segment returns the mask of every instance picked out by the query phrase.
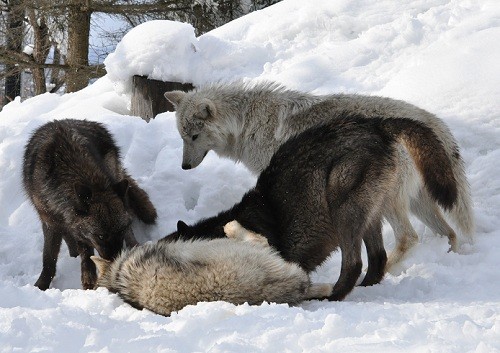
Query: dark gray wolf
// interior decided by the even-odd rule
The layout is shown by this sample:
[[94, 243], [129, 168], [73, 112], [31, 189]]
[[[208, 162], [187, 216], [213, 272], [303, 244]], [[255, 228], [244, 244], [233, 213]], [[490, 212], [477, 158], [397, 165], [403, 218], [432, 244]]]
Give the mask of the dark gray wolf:
[[150, 243], [126, 250], [112, 262], [91, 256], [98, 269], [97, 286], [105, 287], [117, 294], [126, 302], [138, 309], [146, 308], [156, 313], [167, 316], [173, 311], [177, 311], [188, 305], [204, 301], [226, 301], [236, 304], [259, 304], [264, 301], [282, 303], [296, 304], [306, 299], [323, 298], [331, 294], [332, 286], [327, 284], [311, 284], [308, 274], [294, 263], [287, 262], [274, 250], [268, 244], [265, 238], [257, 234], [243, 230], [239, 224], [233, 222], [225, 227], [228, 237], [220, 239]]
[[[272, 156], [283, 143], [300, 132], [317, 124], [335, 119], [344, 112], [356, 113], [365, 117], [406, 118], [423, 122], [432, 129], [442, 144], [451, 163], [453, 174], [457, 182], [458, 194], [457, 202], [447, 211], [466, 241], [472, 242], [474, 226], [469, 185], [465, 176], [464, 165], [456, 141], [444, 122], [431, 113], [405, 102], [381, 97], [340, 94], [317, 96], [285, 89], [281, 86], [271, 83], [249, 84], [234, 83], [230, 84], [212, 84], [187, 93], [179, 91], [167, 92], [164, 96], [176, 106], [177, 125], [184, 144], [182, 167], [188, 169], [198, 166], [208, 151], [213, 150], [219, 155], [242, 163], [258, 175], [268, 166]], [[397, 245], [389, 257], [387, 268], [391, 269], [419, 239], [409, 220], [410, 211], [437, 234], [447, 236], [452, 250], [457, 251], [459, 247], [455, 232], [444, 219], [442, 211], [431, 195], [415, 181], [415, 164], [403, 144], [396, 146], [400, 180], [396, 185], [398, 196], [391, 205], [387, 205], [383, 213], [394, 230]], [[314, 109], [320, 105], [324, 107], [324, 112]], [[313, 109], [316, 114], [303, 114]]]
[[28, 142], [25, 149], [23, 168], [23, 181], [25, 189], [41, 220], [44, 237], [43, 260], [43, 269], [35, 285], [43, 290], [48, 288], [56, 272], [56, 264], [62, 239], [64, 239], [72, 257], [81, 256], [81, 281], [84, 289], [94, 288], [96, 279], [95, 267], [90, 258], [95, 248], [103, 258], [111, 259], [117, 255], [122, 248], [124, 239], [128, 246], [138, 245], [131, 230], [132, 212], [145, 223], [150, 224], [154, 223], [157, 217], [156, 211], [148, 196], [127, 173], [120, 162], [119, 150], [110, 134], [103, 125], [95, 122], [68, 119], [50, 122], [37, 129]]
[[[416, 183], [419, 188], [425, 188], [432, 200], [445, 209], [450, 209], [457, 200], [457, 188], [451, 163], [442, 144], [430, 128], [421, 123], [409, 119], [375, 118], [366, 119], [358, 115], [346, 113], [321, 125], [313, 127], [286, 141], [277, 151], [258, 179], [255, 187], [244, 195], [240, 203], [214, 217], [203, 220], [190, 227], [181, 222], [178, 223], [178, 231], [164, 238], [166, 242], [178, 239], [216, 238], [224, 236], [223, 226], [234, 219], [245, 228], [267, 238], [270, 245], [277, 249], [285, 260], [297, 263], [308, 272], [312, 271], [324, 261], [335, 249], [340, 248], [342, 257], [341, 273], [329, 300], [342, 300], [353, 288], [361, 272], [361, 244], [364, 240], [368, 256], [368, 271], [361, 285], [371, 285], [379, 282], [383, 277], [387, 258], [381, 234], [382, 217], [388, 206], [397, 204], [402, 170], [398, 160], [398, 151], [400, 144], [408, 151], [417, 171]], [[327, 109], [330, 103], [324, 101], [302, 114], [320, 114]]]

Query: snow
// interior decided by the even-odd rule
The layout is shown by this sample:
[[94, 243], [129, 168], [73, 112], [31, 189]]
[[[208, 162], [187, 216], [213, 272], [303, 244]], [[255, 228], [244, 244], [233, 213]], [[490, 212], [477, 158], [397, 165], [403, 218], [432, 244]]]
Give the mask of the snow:
[[[146, 23], [129, 32], [105, 62], [108, 75], [82, 91], [66, 95], [44, 94], [22, 102], [18, 98], [0, 111], [0, 352], [275, 352], [500, 352], [500, 130], [500, 4], [494, 0], [318, 1], [286, 0], [267, 9], [255, 12], [197, 38], [190, 25], [166, 21]], [[232, 206], [256, 181], [244, 167], [210, 153], [199, 167], [189, 171], [181, 170], [182, 142], [176, 129], [174, 113], [163, 113], [148, 123], [128, 113], [130, 78], [133, 73], [166, 80], [180, 80], [197, 84], [211, 81], [250, 80], [274, 80], [294, 89], [318, 93], [357, 92], [401, 98], [434, 112], [448, 124], [460, 144], [472, 190], [477, 227], [476, 244], [463, 248], [460, 254], [448, 253], [448, 243], [414, 220], [421, 241], [403, 262], [399, 273], [387, 275], [380, 284], [366, 288], [358, 287], [342, 302], [309, 301], [295, 307], [265, 303], [259, 306], [235, 305], [223, 302], [203, 303], [187, 307], [168, 318], [134, 309], [106, 290], [84, 291], [80, 289], [79, 259], [70, 258], [64, 244], [61, 249], [57, 275], [50, 290], [42, 292], [33, 286], [40, 272], [43, 237], [38, 217], [25, 195], [21, 183], [22, 154], [25, 143], [33, 130], [51, 119], [71, 118], [95, 120], [107, 125], [121, 148], [125, 166], [151, 196], [160, 216], [156, 227], [134, 226], [139, 241], [155, 240], [173, 231], [178, 218], [190, 223]], [[336, 281], [341, 257], [337, 252], [313, 276], [314, 281]], [[383, 237], [388, 251], [395, 245], [391, 228], [386, 225]]]
[[29, 45], [24, 46], [23, 53], [30, 56], [32, 55], [34, 50], [34, 46], [33, 44], [29, 44]]
[[104, 61], [109, 78], [117, 83], [118, 90], [129, 91], [131, 87], [131, 76], [136, 75], [145, 75], [153, 79], [162, 79], [167, 77], [172, 81], [188, 82], [189, 74], [196, 52], [196, 40], [193, 27], [189, 24], [180, 22], [155, 20], [143, 23], [127, 33], [117, 46], [114, 52], [109, 54]]

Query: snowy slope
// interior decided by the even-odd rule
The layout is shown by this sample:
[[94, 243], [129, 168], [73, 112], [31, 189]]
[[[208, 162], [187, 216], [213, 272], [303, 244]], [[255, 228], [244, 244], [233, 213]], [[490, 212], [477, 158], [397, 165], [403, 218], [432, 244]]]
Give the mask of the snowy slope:
[[[130, 32], [106, 61], [108, 75], [80, 92], [60, 96], [48, 94], [7, 105], [0, 114], [0, 300], [0, 352], [425, 352], [500, 352], [500, 50], [500, 3], [494, 0], [319, 1], [288, 0], [235, 21], [196, 39], [191, 26], [166, 21], [145, 24]], [[448, 124], [460, 143], [472, 189], [477, 227], [476, 244], [463, 248], [461, 254], [447, 253], [447, 240], [437, 237], [416, 220], [413, 225], [421, 236], [420, 243], [402, 264], [400, 273], [388, 276], [377, 286], [356, 289], [342, 302], [310, 301], [295, 307], [265, 303], [259, 306], [236, 305], [220, 302], [189, 306], [168, 318], [134, 309], [106, 290], [81, 291], [79, 260], [70, 258], [64, 244], [58, 261], [58, 273], [50, 289], [43, 293], [33, 286], [40, 272], [43, 241], [40, 223], [21, 186], [22, 149], [33, 129], [52, 119], [67, 118], [89, 119], [105, 123], [116, 138], [128, 170], [149, 193], [161, 216], [156, 227], [135, 226], [140, 241], [154, 240], [174, 230], [178, 218], [190, 223], [232, 206], [256, 181], [244, 167], [210, 153], [200, 166], [187, 172], [181, 169], [182, 142], [176, 130], [174, 113], [163, 113], [149, 123], [128, 115], [129, 76], [142, 73], [153, 78], [184, 80], [198, 84], [211, 81], [248, 80], [276, 80], [291, 88], [319, 93], [356, 92], [402, 98], [437, 114]], [[337, 253], [312, 276], [315, 281], [336, 281], [341, 257]], [[388, 251], [395, 245], [391, 228], [385, 227], [384, 238]]]

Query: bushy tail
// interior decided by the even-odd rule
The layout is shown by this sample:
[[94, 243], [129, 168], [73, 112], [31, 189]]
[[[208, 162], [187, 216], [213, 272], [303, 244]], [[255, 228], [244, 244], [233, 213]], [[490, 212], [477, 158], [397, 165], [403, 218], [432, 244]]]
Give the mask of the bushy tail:
[[470, 244], [472, 244], [474, 239], [475, 225], [473, 214], [470, 187], [467, 179], [465, 173], [464, 163], [457, 149], [455, 153], [452, 154], [451, 161], [457, 183], [458, 193], [457, 201], [454, 206], [449, 212], [449, 214], [453, 221], [458, 227], [463, 235]]
[[[456, 200], [453, 204], [451, 208], [444, 207], [451, 219], [460, 231], [465, 241], [472, 244], [474, 239], [475, 225], [472, 207], [472, 202], [469, 183], [466, 177], [463, 159], [461, 157], [458, 146], [453, 136], [446, 125], [437, 118], [428, 120], [429, 125], [424, 125], [424, 127], [431, 126], [432, 130], [437, 136], [448, 158], [449, 163], [446, 163], [446, 169], [451, 163], [451, 168], [455, 179], [457, 192]], [[389, 121], [386, 125], [388, 129], [393, 129], [395, 133], [397, 124], [408, 125], [404, 122], [389, 122], [390, 119], [385, 119]], [[401, 121], [406, 119], [397, 119]], [[425, 143], [431, 143], [429, 140]], [[439, 158], [442, 160], [442, 156]]]
[[396, 119], [388, 118], [382, 121], [384, 130], [393, 136], [406, 147], [423, 179], [426, 188], [433, 199], [447, 211], [451, 210], [456, 206], [458, 195], [457, 183], [453, 169], [452, 162], [446, 152], [441, 142], [431, 128], [417, 121], [408, 119], [400, 118]]
[[127, 178], [129, 182], [128, 196], [129, 200], [129, 204], [132, 209], [138, 218], [142, 221], [147, 224], [154, 224], [157, 218], [157, 213], [155, 208], [151, 202], [148, 195], [137, 183], [133, 178], [127, 175]]

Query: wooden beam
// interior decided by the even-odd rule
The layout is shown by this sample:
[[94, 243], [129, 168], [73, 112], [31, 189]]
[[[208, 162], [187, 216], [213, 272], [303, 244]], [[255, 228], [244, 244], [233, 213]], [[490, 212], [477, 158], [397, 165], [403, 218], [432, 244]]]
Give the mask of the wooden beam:
[[174, 107], [172, 105], [164, 96], [165, 91], [180, 90], [187, 91], [191, 90], [195, 87], [189, 83], [185, 83], [155, 80], [142, 76], [135, 75], [133, 78], [133, 86], [131, 102], [131, 114], [134, 115], [139, 116], [148, 122], [158, 114], [168, 111], [174, 111]]

